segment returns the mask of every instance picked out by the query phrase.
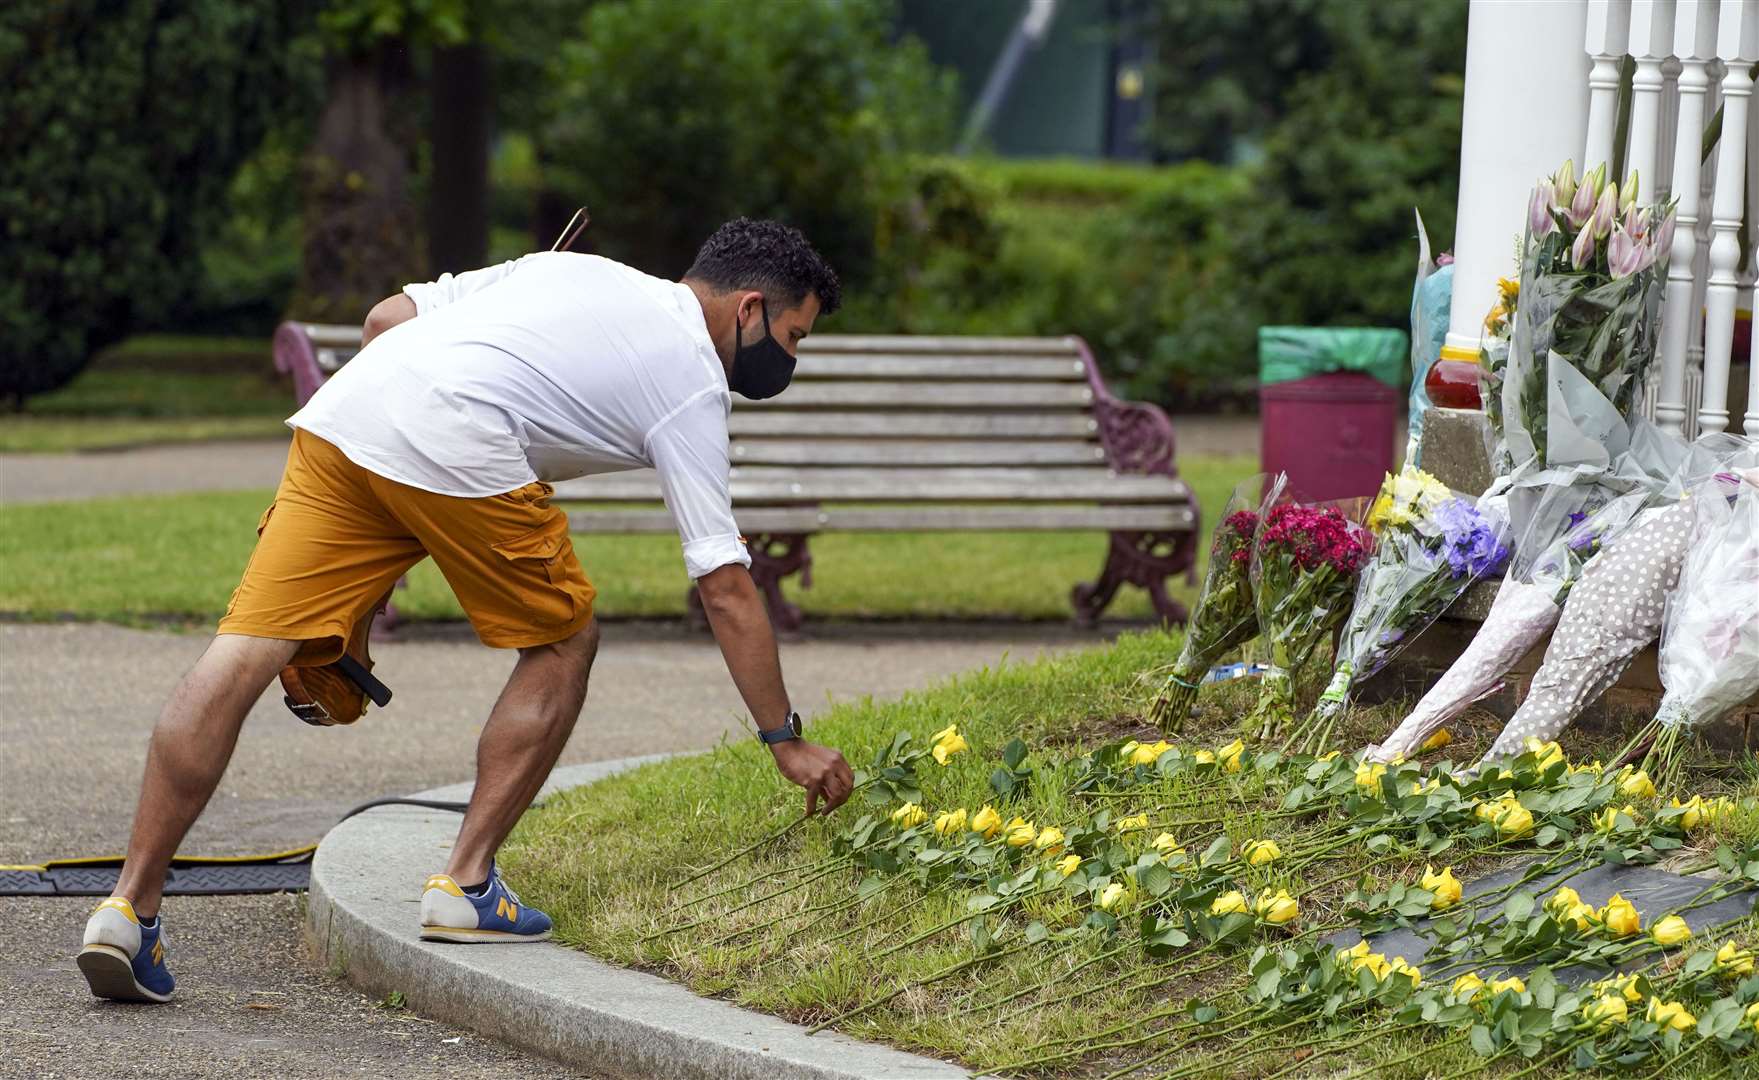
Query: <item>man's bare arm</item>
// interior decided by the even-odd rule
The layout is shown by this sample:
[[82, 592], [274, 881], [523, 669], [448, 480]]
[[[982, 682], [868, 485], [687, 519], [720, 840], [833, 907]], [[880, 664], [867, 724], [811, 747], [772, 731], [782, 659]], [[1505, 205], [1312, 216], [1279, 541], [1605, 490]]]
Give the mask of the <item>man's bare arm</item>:
[[363, 347], [384, 331], [415, 317], [417, 313], [415, 304], [407, 295], [400, 292], [377, 303], [368, 314], [363, 327], [362, 343]]
[[[737, 564], [726, 564], [699, 579], [697, 583], [707, 616], [732, 678], [760, 729], [773, 729], [787, 717], [791, 708], [782, 679], [778, 653], [768, 614], [747, 569]], [[833, 811], [847, 799], [853, 788], [853, 773], [838, 751], [794, 738], [771, 746], [778, 768], [786, 778], [806, 789], [806, 813]]]

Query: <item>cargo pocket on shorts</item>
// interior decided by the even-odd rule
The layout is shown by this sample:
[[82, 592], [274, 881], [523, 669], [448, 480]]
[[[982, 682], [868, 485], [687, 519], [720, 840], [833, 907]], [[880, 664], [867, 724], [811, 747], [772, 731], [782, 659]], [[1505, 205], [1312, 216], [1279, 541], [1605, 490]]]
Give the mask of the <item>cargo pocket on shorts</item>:
[[[256, 557], [256, 545], [248, 558], [238, 586], [231, 595], [225, 613], [229, 617], [233, 612]], [[256, 528], [256, 535], [260, 546], [263, 532], [270, 521], [276, 507], [276, 502], [272, 501], [262, 514]]]
[[570, 585], [568, 565], [571, 549], [566, 515], [558, 514], [553, 520], [527, 534], [493, 545], [493, 550], [512, 563], [514, 584], [521, 606], [537, 626], [551, 626], [566, 624], [574, 618], [577, 610], [574, 592]]

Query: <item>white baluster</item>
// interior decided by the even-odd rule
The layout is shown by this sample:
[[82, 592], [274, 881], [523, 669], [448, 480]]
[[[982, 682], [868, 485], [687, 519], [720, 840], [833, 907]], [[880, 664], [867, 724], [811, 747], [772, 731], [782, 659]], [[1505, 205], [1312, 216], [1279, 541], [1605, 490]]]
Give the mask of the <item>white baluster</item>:
[[1602, 162], [1610, 163], [1613, 156], [1613, 133], [1616, 119], [1620, 64], [1627, 48], [1631, 0], [1588, 0], [1585, 48], [1592, 61], [1589, 77], [1589, 107], [1583, 169], [1590, 169]]
[[1738, 287], [1736, 272], [1741, 250], [1736, 234], [1740, 226], [1746, 179], [1749, 102], [1753, 91], [1753, 79], [1748, 69], [1759, 56], [1759, 0], [1722, 0], [1719, 16], [1718, 53], [1728, 67], [1722, 81], [1724, 119], [1717, 151], [1717, 181], [1712, 203], [1712, 232], [1707, 290], [1704, 348], [1704, 400], [1700, 412], [1700, 431], [1706, 433], [1726, 431], [1728, 419], [1727, 389]]
[[1664, 85], [1662, 65], [1671, 52], [1675, 9], [1674, 0], [1631, 0], [1628, 49], [1635, 62], [1632, 89], [1632, 101], [1624, 171], [1638, 173], [1640, 190], [1653, 190], [1656, 180], [1661, 96]]
[[[1749, 341], [1747, 410], [1743, 418], [1743, 431], [1750, 438], [1759, 439], [1759, 333], [1754, 333], [1755, 324], [1759, 324], [1759, 168], [1749, 163], [1746, 209], [1748, 245], [1746, 274]], [[1749, 104], [1748, 154], [1750, 159], [1759, 149], [1759, 109]]]
[[1699, 306], [1694, 301], [1701, 189], [1704, 178], [1701, 167], [1703, 133], [1706, 123], [1707, 62], [1715, 55], [1717, 16], [1716, 0], [1680, 0], [1676, 14], [1673, 50], [1681, 66], [1678, 82], [1679, 104], [1676, 122], [1671, 179], [1672, 194], [1678, 197], [1676, 229], [1671, 253], [1661, 327], [1659, 392], [1655, 409], [1656, 423], [1670, 432], [1683, 435], [1687, 414], [1685, 387], [1688, 346], [1698, 319]]
[[1645, 201], [1666, 195], [1672, 189], [1674, 156], [1671, 149], [1676, 146], [1680, 96], [1678, 81], [1683, 66], [1677, 58], [1670, 56], [1662, 65], [1663, 88], [1661, 93], [1660, 122], [1656, 143], [1658, 149], [1653, 180], [1646, 176], [1641, 179], [1641, 198]]

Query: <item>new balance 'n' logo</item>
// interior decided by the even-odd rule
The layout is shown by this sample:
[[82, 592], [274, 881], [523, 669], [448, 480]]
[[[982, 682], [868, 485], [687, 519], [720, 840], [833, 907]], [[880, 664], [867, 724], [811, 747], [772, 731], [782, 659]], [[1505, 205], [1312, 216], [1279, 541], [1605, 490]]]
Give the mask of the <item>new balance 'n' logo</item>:
[[496, 912], [498, 916], [502, 917], [511, 922], [516, 922], [518, 917], [518, 905], [510, 902], [504, 895], [498, 899]]
[[163, 939], [155, 940], [152, 951], [152, 960], [155, 965], [163, 962], [164, 954]]

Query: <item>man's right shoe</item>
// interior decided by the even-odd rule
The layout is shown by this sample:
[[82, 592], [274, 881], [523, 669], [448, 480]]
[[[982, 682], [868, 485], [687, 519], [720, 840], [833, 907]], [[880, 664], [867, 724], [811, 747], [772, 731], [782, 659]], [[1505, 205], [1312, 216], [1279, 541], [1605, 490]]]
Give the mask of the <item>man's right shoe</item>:
[[498, 870], [492, 864], [485, 894], [478, 897], [467, 893], [448, 875], [436, 874], [427, 879], [421, 901], [421, 938], [425, 940], [463, 943], [543, 941], [550, 937], [551, 921], [546, 914], [525, 904], [502, 880]]
[[110, 897], [99, 904], [89, 919], [85, 929], [83, 947], [76, 961], [94, 996], [116, 1001], [162, 1003], [170, 1000], [176, 983], [165, 964], [165, 942], [160, 921], [155, 920], [152, 926], [143, 926], [128, 900], [120, 897]]

